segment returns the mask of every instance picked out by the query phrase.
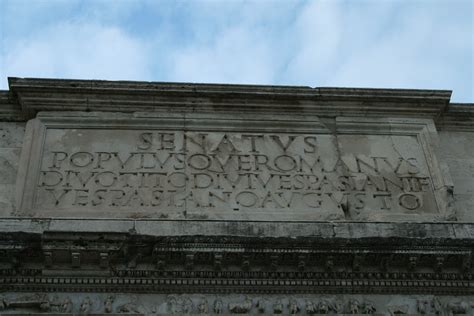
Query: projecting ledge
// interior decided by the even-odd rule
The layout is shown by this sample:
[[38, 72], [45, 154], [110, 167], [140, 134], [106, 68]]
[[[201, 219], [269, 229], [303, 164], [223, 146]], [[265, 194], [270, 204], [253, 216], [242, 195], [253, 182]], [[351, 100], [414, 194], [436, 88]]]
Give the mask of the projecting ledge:
[[10, 91], [18, 98], [23, 111], [32, 115], [39, 111], [118, 111], [122, 112], [161, 111], [172, 108], [175, 110], [180, 108], [204, 111], [235, 112], [258, 112], [263, 110], [267, 113], [274, 111], [279, 114], [284, 112], [291, 113], [295, 112], [325, 116], [388, 116], [437, 118], [447, 109], [452, 91], [446, 90], [346, 88], [294, 86], [213, 84], [121, 81], [40, 79], [30, 78], [9, 78]]
[[105, 220], [83, 219], [19, 219], [5, 218], [0, 220], [0, 231], [5, 234], [20, 233], [38, 235], [50, 232], [76, 234], [74, 233], [126, 234], [146, 237], [199, 236], [215, 237], [220, 236], [284, 238], [346, 239], [374, 239], [421, 240], [454, 240], [458, 243], [464, 240], [474, 240], [474, 223], [457, 223], [449, 222], [427, 223], [390, 223], [380, 222], [376, 223], [362, 222], [261, 222], [239, 221], [228, 222], [222, 221], [184, 221], [162, 220]]

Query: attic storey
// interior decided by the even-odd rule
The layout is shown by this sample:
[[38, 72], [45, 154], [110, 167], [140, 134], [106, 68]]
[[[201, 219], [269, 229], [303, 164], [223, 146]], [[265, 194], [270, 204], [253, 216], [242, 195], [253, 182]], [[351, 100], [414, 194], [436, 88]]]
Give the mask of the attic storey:
[[0, 94], [0, 314], [48, 314], [77, 315], [126, 313], [132, 315], [209, 314], [369, 314], [468, 314], [473, 312], [473, 257], [474, 149], [472, 104], [449, 104], [451, 91], [439, 90], [327, 88], [10, 78], [9, 90]]

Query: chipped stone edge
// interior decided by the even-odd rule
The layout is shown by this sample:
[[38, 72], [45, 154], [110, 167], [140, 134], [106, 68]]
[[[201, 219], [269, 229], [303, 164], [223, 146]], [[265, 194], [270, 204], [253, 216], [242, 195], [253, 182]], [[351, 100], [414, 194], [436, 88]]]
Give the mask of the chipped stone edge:
[[439, 163], [437, 157], [439, 142], [438, 134], [435, 126], [433, 120], [429, 119], [401, 118], [371, 118], [349, 117], [336, 117], [336, 129], [338, 135], [346, 134], [357, 135], [355, 134], [372, 135], [411, 136], [416, 137], [425, 156], [430, 175], [433, 182], [433, 191], [438, 208], [439, 214], [434, 216], [433, 220], [454, 220], [456, 219], [453, 207], [453, 183], [449, 173], [448, 166]]
[[54, 219], [24, 218], [0, 218], [0, 233], [16, 233], [43, 234], [48, 232], [79, 233], [121, 233], [144, 236], [239, 236], [243, 237], [300, 238], [308, 237], [328, 239], [378, 239], [395, 238], [409, 240], [419, 239], [424, 240], [474, 240], [474, 223], [456, 223], [452, 222], [420, 223], [362, 222], [286, 222], [282, 222], [238, 221], [230, 222], [222, 221], [199, 221], [171, 220], [125, 220], [103, 219]]

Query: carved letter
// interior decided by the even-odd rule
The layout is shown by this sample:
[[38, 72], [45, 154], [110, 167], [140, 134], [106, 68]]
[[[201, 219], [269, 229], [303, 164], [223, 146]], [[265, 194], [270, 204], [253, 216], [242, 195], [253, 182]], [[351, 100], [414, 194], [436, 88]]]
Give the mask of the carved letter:
[[56, 195], [56, 191], [53, 189], [44, 189], [47, 191], [51, 194], [54, 200], [54, 204], [57, 206], [63, 199], [67, 193], [71, 191], [70, 189], [63, 189], [59, 196]]
[[244, 139], [247, 138], [250, 140], [251, 148], [251, 153], [259, 153], [259, 152], [256, 147], [256, 139], [258, 138], [262, 139], [264, 138], [263, 135], [258, 135], [242, 134], [242, 138]]
[[285, 145], [283, 143], [280, 136], [278, 135], [270, 135], [271, 139], [273, 139], [276, 144], [285, 152], [287, 151], [287, 150], [293, 142], [295, 140], [296, 136], [288, 136], [288, 140]]
[[94, 158], [92, 154], [88, 152], [77, 152], [70, 156], [70, 162], [73, 166], [80, 167], [86, 167], [90, 165], [94, 160]]
[[57, 171], [41, 171], [41, 175], [42, 175], [40, 183], [40, 186], [55, 186], [61, 183], [63, 179], [63, 177], [61, 173]]
[[422, 206], [421, 205], [421, 201], [419, 197], [417, 195], [408, 193], [404, 193], [399, 196], [399, 205], [409, 210], [413, 210], [417, 209]]
[[316, 137], [314, 136], [308, 136], [304, 137], [304, 143], [309, 146], [309, 148], [305, 148], [304, 151], [306, 153], [315, 153], [316, 151]]
[[254, 193], [250, 191], [242, 191], [237, 194], [235, 198], [237, 203], [237, 204], [241, 205], [245, 207], [253, 207], [257, 204], [259, 200], [258, 196]]
[[59, 166], [58, 163], [63, 162], [68, 156], [69, 155], [65, 152], [61, 152], [60, 151], [56, 152], [52, 152], [53, 154], [53, 161], [51, 166], [49, 167], [52, 168], [60, 168], [60, 164]]
[[98, 156], [97, 164], [96, 165], [95, 169], [105, 169], [102, 167], [102, 163], [110, 160], [112, 156], [112, 153], [104, 152], [97, 152]]
[[138, 149], [145, 150], [150, 149], [152, 145], [152, 138], [153, 134], [149, 132], [145, 132], [147, 133], [143, 133], [139, 134], [139, 143], [137, 146]]

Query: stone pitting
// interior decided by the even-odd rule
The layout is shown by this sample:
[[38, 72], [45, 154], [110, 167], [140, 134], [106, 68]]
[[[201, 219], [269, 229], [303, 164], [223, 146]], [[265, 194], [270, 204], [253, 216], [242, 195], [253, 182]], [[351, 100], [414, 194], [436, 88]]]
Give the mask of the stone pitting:
[[55, 315], [286, 314], [456, 315], [473, 313], [474, 185], [474, 108], [472, 104], [450, 103], [451, 91], [436, 90], [332, 88], [17, 78], [9, 78], [9, 91], [0, 91], [0, 314]]
[[450, 185], [439, 168], [433, 148], [437, 132], [428, 120], [412, 119], [396, 120], [348, 118], [335, 120], [335, 132], [315, 117], [298, 127], [295, 116], [288, 120], [293, 126], [293, 133], [266, 117], [254, 116], [250, 125], [243, 119], [231, 119], [223, 114], [218, 116], [166, 115], [145, 119], [129, 115], [104, 116], [98, 113], [67, 114], [66, 124], [58, 114], [50, 115], [43, 114], [29, 123], [27, 132], [32, 138], [25, 146], [19, 186], [19, 214], [34, 216], [187, 219], [192, 220], [284, 220], [288, 221], [323, 220], [444, 220], [452, 217], [448, 202]]

